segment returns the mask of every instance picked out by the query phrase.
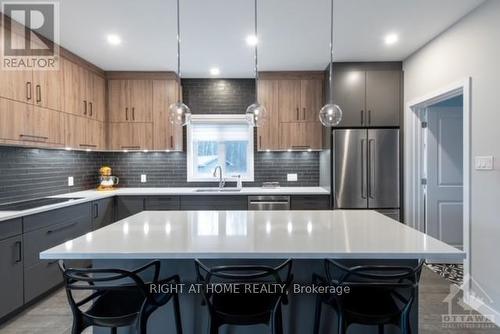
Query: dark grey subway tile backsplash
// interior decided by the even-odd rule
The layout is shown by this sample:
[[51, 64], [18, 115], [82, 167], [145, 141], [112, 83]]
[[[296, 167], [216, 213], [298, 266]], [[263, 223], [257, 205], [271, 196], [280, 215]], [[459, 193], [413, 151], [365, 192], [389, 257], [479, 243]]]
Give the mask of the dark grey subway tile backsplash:
[[[184, 187], [215, 186], [217, 183], [187, 183], [186, 152], [174, 152], [170, 153], [162, 152], [131, 152], [127, 153], [115, 152], [88, 152], [8, 147], [0, 147], [0, 203], [15, 201], [90, 189], [94, 189], [97, 185], [99, 168], [103, 165], [109, 165], [113, 170], [113, 174], [120, 178], [120, 187]], [[279, 181], [282, 186], [319, 186], [319, 152], [256, 152], [254, 158], [254, 182], [245, 182], [243, 186], [261, 186], [264, 181]], [[287, 173], [298, 173], [298, 182], [287, 182]], [[74, 186], [68, 188], [67, 181], [68, 176], [74, 176]], [[140, 174], [147, 174], [147, 183], [140, 183]], [[228, 183], [228, 187], [235, 184]]]

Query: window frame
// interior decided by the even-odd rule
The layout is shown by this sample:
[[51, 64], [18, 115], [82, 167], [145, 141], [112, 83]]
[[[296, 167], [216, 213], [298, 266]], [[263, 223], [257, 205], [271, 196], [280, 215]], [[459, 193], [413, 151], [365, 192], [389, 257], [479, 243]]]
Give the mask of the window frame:
[[[248, 125], [249, 134], [248, 138], [247, 155], [247, 167], [248, 171], [246, 175], [241, 175], [241, 180], [247, 182], [254, 182], [254, 156], [255, 152], [254, 147], [254, 130], [253, 126], [249, 124], [245, 115], [243, 114], [199, 114], [197, 115], [192, 115], [189, 123], [186, 127], [186, 143], [187, 159], [186, 163], [187, 173], [187, 182], [214, 182], [218, 181], [218, 178], [212, 176], [206, 177], [196, 176], [194, 170], [194, 148], [192, 128], [193, 124], [201, 123], [205, 124], [209, 123], [224, 124], [243, 124]], [[226, 181], [236, 181], [238, 178], [226, 174], [226, 167], [223, 163], [223, 176]], [[219, 152], [223, 149], [220, 147]]]

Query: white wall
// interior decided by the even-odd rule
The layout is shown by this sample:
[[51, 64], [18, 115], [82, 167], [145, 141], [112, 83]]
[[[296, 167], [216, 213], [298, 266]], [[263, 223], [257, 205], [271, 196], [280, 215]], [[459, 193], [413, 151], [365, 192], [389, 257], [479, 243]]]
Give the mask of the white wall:
[[[405, 88], [404, 93], [405, 105], [410, 101], [430, 93], [467, 77], [471, 77], [471, 156], [492, 155], [498, 160], [494, 171], [471, 171], [471, 273], [473, 278], [487, 293], [494, 300], [486, 302], [495, 310], [500, 312], [500, 153], [500, 0], [489, 0], [438, 37], [406, 59], [403, 64], [405, 75], [404, 84]], [[479, 293], [478, 288], [472, 287]]]

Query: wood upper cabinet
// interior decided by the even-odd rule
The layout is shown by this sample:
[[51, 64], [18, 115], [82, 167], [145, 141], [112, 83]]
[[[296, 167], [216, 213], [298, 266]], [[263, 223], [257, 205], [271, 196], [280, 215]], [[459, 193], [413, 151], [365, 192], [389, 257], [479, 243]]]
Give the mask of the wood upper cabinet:
[[300, 94], [301, 96], [300, 87], [300, 80], [290, 79], [292, 80], [279, 80], [278, 96], [279, 112], [279, 122], [290, 122], [297, 121], [301, 118], [300, 109]]
[[280, 124], [279, 130], [280, 138], [280, 145], [281, 149], [292, 149], [296, 150], [315, 149], [321, 149], [322, 145], [322, 125], [318, 122], [285, 122]]
[[152, 80], [123, 80], [113, 79], [108, 81], [108, 89], [109, 121], [114, 122], [152, 122], [152, 103], [153, 85]]
[[310, 122], [314, 121], [318, 121], [318, 114], [320, 110], [324, 103], [323, 95], [323, 80], [317, 79], [307, 79], [300, 81], [301, 85], [300, 94], [301, 108], [300, 108], [302, 120]]
[[109, 123], [109, 134], [110, 138], [109, 143], [109, 148], [115, 150], [138, 150], [151, 149], [153, 145], [152, 127], [152, 123], [143, 123], [122, 122], [118, 123]]
[[276, 150], [280, 149], [279, 136], [279, 131], [275, 130], [279, 128], [279, 105], [278, 100], [279, 80], [258, 80], [258, 101], [266, 108], [267, 114], [267, 120], [262, 127], [257, 127], [257, 148], [259, 151], [272, 150]]
[[101, 149], [105, 148], [104, 141], [104, 123], [85, 117], [66, 114], [66, 146], [78, 149]]
[[169, 106], [177, 101], [178, 91], [178, 84], [176, 80], [153, 80], [153, 103], [153, 144], [154, 150], [163, 150], [182, 151], [183, 147], [183, 135], [182, 126], [172, 124], [169, 119]]
[[33, 101], [35, 105], [46, 108], [62, 111], [63, 109], [63, 94], [60, 93], [63, 91], [63, 73], [62, 66], [61, 66], [56, 70], [33, 71]]
[[343, 112], [342, 120], [339, 127], [399, 126], [399, 115], [401, 108], [401, 98], [402, 93], [401, 84], [402, 71], [398, 70], [339, 70], [334, 72], [333, 81], [333, 94], [335, 103], [339, 105]]
[[64, 94], [64, 111], [76, 115], [87, 117], [98, 120], [104, 121], [105, 109], [105, 79], [92, 71], [85, 68], [64, 58], [62, 62], [63, 70]]
[[47, 144], [47, 146], [62, 146], [64, 143], [64, 123], [63, 114], [57, 111], [39, 107], [16, 101], [0, 98], [0, 138], [6, 140], [24, 144]]

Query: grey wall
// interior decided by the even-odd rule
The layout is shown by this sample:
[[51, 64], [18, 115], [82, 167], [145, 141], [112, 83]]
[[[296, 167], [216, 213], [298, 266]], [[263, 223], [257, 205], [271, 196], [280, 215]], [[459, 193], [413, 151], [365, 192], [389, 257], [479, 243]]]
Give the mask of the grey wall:
[[[101, 159], [97, 153], [93, 153], [58, 150], [30, 149], [10, 147], [0, 147], [0, 203], [64, 193], [70, 191], [78, 191], [95, 187], [97, 179], [97, 171], [101, 163]], [[67, 187], [67, 176], [74, 176], [75, 187]]]
[[[434, 40], [404, 61], [405, 80], [405, 103], [430, 93], [466, 77], [471, 77], [471, 156], [492, 155], [498, 160], [500, 156], [499, 134], [500, 114], [500, 101], [499, 97], [500, 77], [499, 59], [500, 55], [500, 1], [489, 0]], [[500, 197], [500, 166], [497, 162], [494, 171], [481, 171], [471, 170], [471, 274], [477, 284], [473, 284], [473, 291], [483, 298], [479, 285], [489, 296], [484, 301], [494, 310], [500, 311], [500, 290], [497, 285], [500, 280], [500, 267], [495, 255], [500, 253], [500, 245], [498, 241], [500, 234], [500, 207], [497, 202]], [[496, 321], [500, 321], [499, 312]]]
[[255, 81], [252, 79], [182, 79], [183, 95], [183, 100], [190, 108], [193, 114], [238, 114], [245, 113], [246, 108], [251, 104], [255, 102]]

